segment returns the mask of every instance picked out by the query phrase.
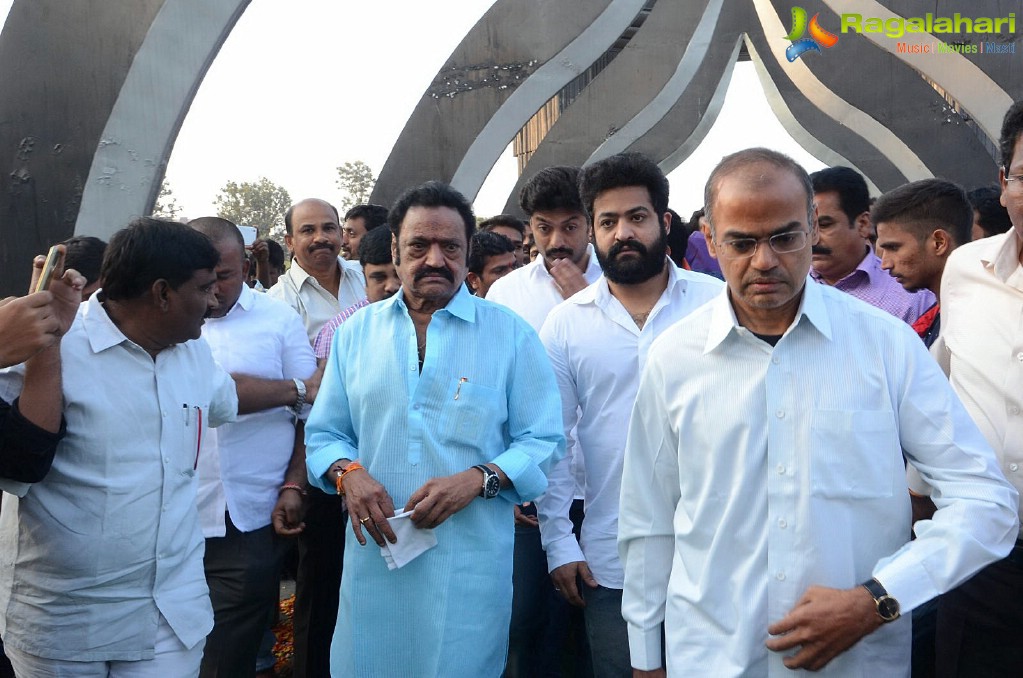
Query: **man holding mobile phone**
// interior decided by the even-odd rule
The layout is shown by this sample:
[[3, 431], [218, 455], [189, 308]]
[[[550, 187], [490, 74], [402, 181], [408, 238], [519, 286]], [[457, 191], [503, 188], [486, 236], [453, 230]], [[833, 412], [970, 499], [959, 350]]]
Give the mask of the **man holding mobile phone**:
[[[60, 342], [74, 320], [80, 301], [85, 279], [73, 270], [63, 271], [62, 265], [52, 270], [49, 290], [40, 291], [21, 297], [0, 300], [0, 368], [25, 362], [25, 380], [21, 395], [10, 403], [0, 398], [0, 477], [23, 482], [38, 482], [49, 469], [58, 442], [63, 436], [65, 428], [61, 413], [61, 375]], [[36, 257], [31, 288], [36, 288], [44, 263], [44, 257]], [[63, 245], [57, 247], [62, 259]]]

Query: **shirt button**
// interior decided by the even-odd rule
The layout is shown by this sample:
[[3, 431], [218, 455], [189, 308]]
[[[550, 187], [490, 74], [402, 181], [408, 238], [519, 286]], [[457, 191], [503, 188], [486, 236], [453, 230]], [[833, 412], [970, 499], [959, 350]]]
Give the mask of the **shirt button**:
[[1021, 352], [1017, 354], [1017, 359], [1021, 362], [1023, 362], [1023, 352]]
[[416, 365], [414, 364], [410, 364], [409, 370], [411, 371], [415, 371], [416, 367]]
[[780, 364], [780, 359], [776, 356], [772, 356], [772, 363], [776, 365], [779, 364]]
[[775, 578], [779, 581], [784, 581], [786, 577], [785, 573], [783, 572], [777, 572], [775, 576]]
[[782, 410], [778, 410], [776, 413], [776, 417], [782, 420], [785, 416], [785, 412]]
[[1020, 408], [1015, 406], [1014, 406], [1010, 408], [1010, 414], [1014, 415], [1018, 415], [1020, 412]]
[[778, 473], [780, 474], [784, 474], [786, 472], [786, 468], [784, 464], [778, 464], [776, 468]]
[[1009, 466], [1010, 471], [1015, 472], [1018, 470], [1018, 464], [1012, 462]]
[[785, 529], [787, 526], [787, 521], [783, 518], [778, 520], [778, 525], [781, 529]]
[[420, 405], [419, 404], [415, 404], [413, 407], [413, 409], [418, 411], [420, 409]]
[[166, 512], [168, 508], [167, 505], [164, 505], [162, 508], [163, 511]]
[[169, 457], [164, 457], [164, 461], [165, 463], [169, 463]]

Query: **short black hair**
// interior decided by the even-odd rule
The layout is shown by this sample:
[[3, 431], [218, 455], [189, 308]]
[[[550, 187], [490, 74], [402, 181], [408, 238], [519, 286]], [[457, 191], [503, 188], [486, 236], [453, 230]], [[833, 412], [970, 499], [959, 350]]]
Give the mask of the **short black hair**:
[[378, 229], [369, 231], [359, 242], [359, 262], [364, 266], [368, 264], [375, 265], [387, 264], [392, 262], [391, 244], [392, 240], [392, 235], [389, 229]]
[[133, 221], [125, 228], [114, 234], [107, 248], [101, 270], [102, 285], [105, 298], [116, 301], [136, 299], [147, 293], [157, 280], [164, 279], [173, 290], [191, 279], [197, 270], [213, 270], [219, 262], [219, 253], [207, 236], [181, 223], [149, 217], [141, 217]]
[[521, 189], [519, 195], [519, 206], [526, 215], [530, 217], [536, 212], [541, 211], [565, 210], [586, 214], [578, 190], [578, 183], [580, 168], [568, 166], [555, 166], [543, 169], [528, 180]]
[[1013, 226], [1006, 208], [1000, 203], [1001, 188], [995, 185], [976, 188], [967, 194], [973, 208], [977, 213], [977, 222], [987, 237], [1006, 232]]
[[1011, 105], [1004, 117], [999, 142], [1000, 162], [1007, 174], [1013, 160], [1014, 149], [1023, 130], [1023, 101], [1017, 101]]
[[409, 209], [413, 207], [446, 207], [456, 210], [464, 221], [467, 245], [476, 229], [474, 212], [471, 205], [464, 195], [449, 185], [439, 181], [429, 181], [419, 186], [408, 189], [398, 198], [390, 210], [388, 218], [390, 229], [396, 240], [400, 238], [401, 225]]
[[[705, 186], [704, 197], [703, 218], [707, 223], [713, 235], [713, 208], [721, 180], [742, 168], [759, 163], [765, 163], [790, 172], [803, 186], [807, 194], [807, 218], [811, 228], [814, 221], [814, 188], [805, 169], [789, 156], [774, 150], [762, 147], [755, 147], [738, 151], [724, 157], [712, 171]], [[699, 219], [698, 211], [693, 213], [693, 219]]]
[[646, 188], [652, 205], [658, 217], [661, 218], [668, 211], [669, 183], [666, 177], [656, 163], [640, 153], [631, 152], [617, 154], [583, 167], [579, 175], [579, 195], [588, 215], [592, 222], [595, 198], [604, 191], [622, 187], [641, 186]]
[[87, 285], [91, 285], [100, 279], [101, 267], [107, 243], [101, 239], [91, 236], [76, 236], [62, 242], [66, 246], [65, 268], [75, 269], [86, 278]]
[[525, 225], [523, 221], [512, 215], [504, 214], [500, 214], [480, 222], [477, 230], [484, 231], [489, 231], [496, 227], [501, 226], [511, 228], [515, 230], [522, 235], [525, 236]]
[[883, 222], [903, 225], [921, 241], [937, 228], [947, 231], [957, 246], [970, 242], [973, 219], [973, 209], [964, 190], [958, 185], [947, 180], [932, 178], [904, 184], [880, 196], [871, 209], [871, 220], [874, 227]]
[[269, 265], [283, 272], [285, 269], [285, 255], [284, 248], [276, 241], [272, 239], [268, 239], [267, 242], [269, 252], [268, 261]]
[[515, 252], [516, 248], [510, 239], [503, 235], [487, 231], [479, 231], [474, 233], [470, 241], [468, 265], [468, 271], [481, 275], [489, 257]]
[[364, 220], [365, 229], [368, 232], [387, 224], [388, 214], [388, 209], [380, 205], [372, 204], [359, 204], [349, 209], [344, 216], [344, 221], [360, 218]]
[[870, 210], [870, 199], [869, 190], [865, 180], [861, 174], [852, 168], [841, 166], [822, 169], [810, 175], [814, 193], [836, 192], [839, 197], [840, 207], [852, 224], [858, 216]]
[[[286, 235], [293, 235], [292, 219], [293, 211], [297, 205], [308, 201], [311, 199], [304, 199], [291, 205], [286, 212], [284, 216]], [[340, 219], [338, 211], [335, 206], [325, 200], [315, 199], [326, 204], [333, 212], [335, 216], [335, 220], [339, 222], [340, 226]]]
[[239, 229], [232, 221], [219, 217], [199, 217], [188, 222], [187, 226], [206, 235], [215, 246], [226, 240], [236, 243], [241, 252], [245, 257], [245, 248], [244, 239]]
[[669, 256], [677, 266], [683, 267], [688, 248], [688, 238], [692, 231], [677, 212], [669, 208], [666, 212], [671, 215], [671, 220], [670, 229], [666, 237], [667, 243], [669, 250]]

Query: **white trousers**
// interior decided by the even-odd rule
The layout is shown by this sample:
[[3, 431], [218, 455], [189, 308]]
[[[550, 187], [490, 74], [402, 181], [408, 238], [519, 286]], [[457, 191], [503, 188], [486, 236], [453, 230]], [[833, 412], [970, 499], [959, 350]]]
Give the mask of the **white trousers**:
[[174, 633], [164, 618], [160, 615], [155, 646], [155, 657], [151, 660], [129, 661], [76, 661], [41, 658], [10, 647], [4, 648], [18, 678], [186, 678], [198, 676], [205, 643], [205, 639], [190, 649], [185, 647]]

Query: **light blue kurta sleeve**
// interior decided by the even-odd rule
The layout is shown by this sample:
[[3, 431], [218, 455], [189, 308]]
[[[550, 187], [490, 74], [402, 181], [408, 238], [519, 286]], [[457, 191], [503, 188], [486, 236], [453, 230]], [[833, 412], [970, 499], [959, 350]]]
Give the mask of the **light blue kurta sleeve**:
[[342, 343], [340, 331], [337, 340], [333, 342], [317, 396], [305, 425], [307, 475], [310, 483], [331, 495], [337, 490], [325, 480], [324, 475], [332, 463], [342, 458], [354, 459], [358, 456], [357, 447], [343, 371], [343, 361], [339, 359], [339, 347]]
[[522, 322], [516, 333], [515, 351], [511, 366], [512, 373], [508, 381], [508, 430], [512, 441], [508, 449], [492, 461], [508, 475], [513, 487], [505, 491], [509, 499], [518, 503], [533, 500], [546, 490], [548, 472], [565, 455], [565, 442], [561, 413], [561, 400], [555, 376], [548, 357], [536, 333]]

